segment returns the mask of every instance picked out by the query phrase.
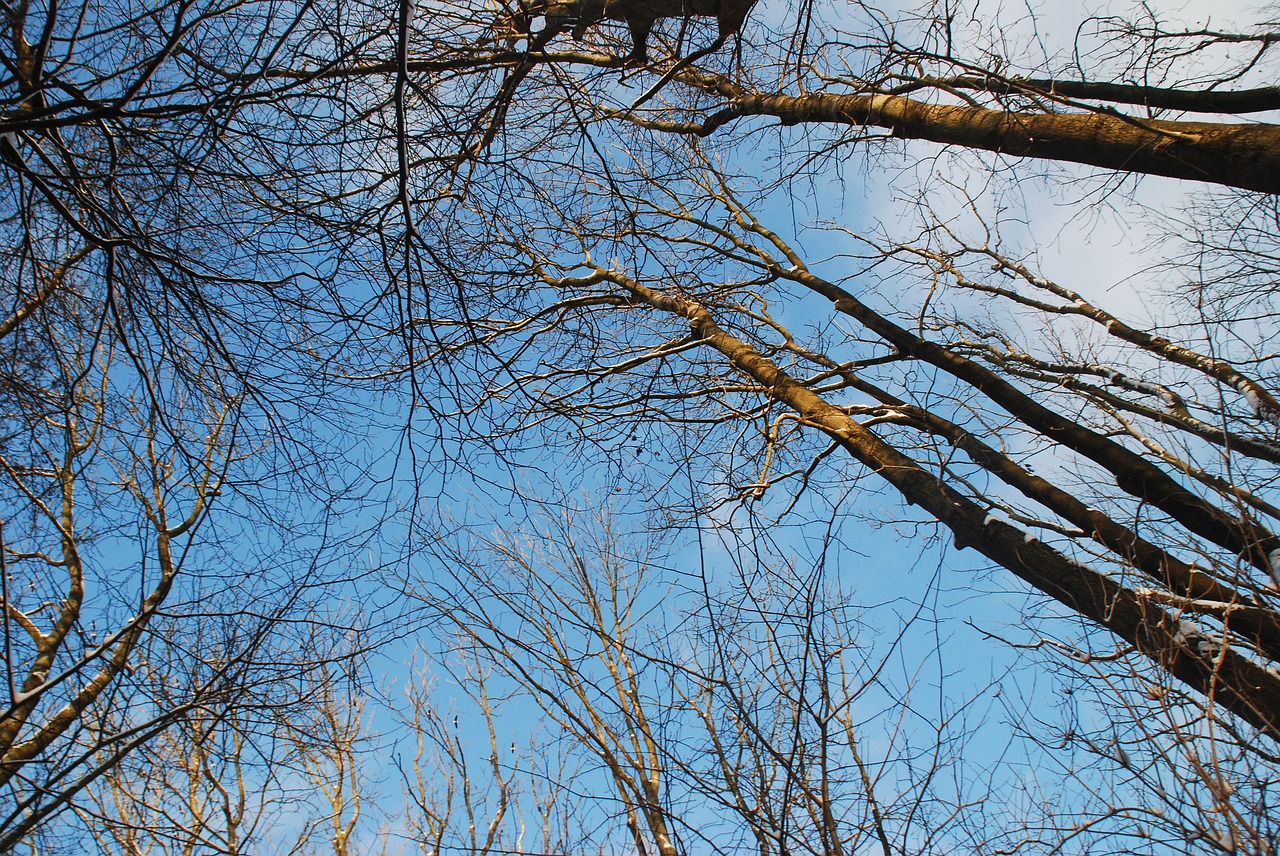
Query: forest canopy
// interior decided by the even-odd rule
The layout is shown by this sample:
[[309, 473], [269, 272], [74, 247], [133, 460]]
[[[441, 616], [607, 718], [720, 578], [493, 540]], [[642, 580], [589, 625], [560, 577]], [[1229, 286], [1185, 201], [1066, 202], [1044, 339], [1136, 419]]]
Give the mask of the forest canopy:
[[5, 3], [0, 25], [0, 356], [0, 572], [7, 702], [0, 716], [0, 852], [661, 853], [1192, 852], [1276, 854], [1280, 733], [1280, 419], [1277, 306], [1280, 168], [1275, 12], [1114, 3], [1093, 11], [946, 2], [911, 5], [769, 0], [399, 0], [398, 4], [204, 0]]

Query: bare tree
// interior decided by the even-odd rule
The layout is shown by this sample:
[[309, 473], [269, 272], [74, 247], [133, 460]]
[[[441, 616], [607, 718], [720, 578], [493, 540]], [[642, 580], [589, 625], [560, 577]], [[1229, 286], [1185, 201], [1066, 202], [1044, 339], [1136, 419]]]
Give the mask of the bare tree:
[[293, 59], [324, 30], [303, 8], [286, 22], [270, 4], [41, 4], [7, 3], [0, 18], [0, 171], [0, 265], [5, 283], [0, 331], [0, 485], [6, 508], [0, 526], [7, 692], [0, 717], [0, 850], [27, 841], [75, 847], [77, 832], [50, 819], [73, 816], [81, 792], [137, 750], [177, 729], [193, 739], [269, 694], [270, 685], [296, 678], [310, 666], [300, 655], [312, 628], [357, 620], [329, 601], [361, 574], [328, 551], [352, 533], [329, 534], [344, 494], [320, 476], [340, 457], [338, 444], [325, 440], [343, 415], [319, 368], [346, 333], [318, 337], [295, 288], [316, 278], [290, 268], [279, 241], [265, 237], [284, 219], [262, 202], [271, 194], [251, 153], [267, 136], [232, 132], [261, 105], [250, 81], [290, 38]]
[[[729, 6], [349, 3], [336, 8], [258, 3], [7, 5], [0, 110], [6, 291], [3, 457], [13, 513], [4, 520], [11, 707], [7, 844], [39, 829], [97, 772], [105, 738], [88, 728], [108, 699], [128, 708], [131, 671], [147, 644], [179, 644], [174, 625], [152, 632], [161, 601], [189, 621], [211, 596], [256, 629], [243, 637], [267, 645], [291, 608], [326, 600], [335, 546], [369, 547], [403, 514], [429, 515], [451, 476], [531, 494], [525, 474], [574, 467], [644, 503], [653, 529], [700, 527], [726, 513], [744, 514], [760, 529], [880, 517], [953, 539], [1049, 601], [1071, 629], [1028, 643], [1145, 686], [1101, 693], [1125, 711], [1126, 738], [1075, 728], [1080, 755], [1130, 771], [1139, 734], [1188, 794], [1226, 793], [1226, 779], [1264, 783], [1280, 724], [1277, 508], [1267, 495], [1279, 457], [1273, 312], [1225, 312], [1271, 286], [1277, 129], [1251, 116], [1276, 106], [1272, 26], [1222, 30], [1166, 24], [1153, 13], [1086, 20], [1056, 53], [1032, 20], [1015, 26], [945, 2], [902, 14], [865, 5]], [[715, 722], [701, 687], [681, 698], [643, 685], [643, 669], [662, 672], [659, 640], [642, 639], [585, 584], [569, 613], [597, 631], [568, 663], [500, 635], [485, 605], [456, 628], [484, 650], [539, 656], [560, 683], [536, 696], [601, 763], [633, 845], [672, 854], [696, 827], [670, 798], [676, 726], [723, 735], [753, 718]], [[1162, 316], [1111, 307], [1000, 233], [1013, 218], [977, 190], [1084, 164], [1116, 204], [1133, 177], [1169, 176], [1216, 193], [1200, 197], [1191, 297]], [[856, 758], [842, 763], [869, 814], [848, 828], [822, 814], [823, 764], [785, 768], [787, 825], [828, 850], [871, 839], [888, 849], [921, 845], [890, 830], [884, 789]], [[846, 222], [826, 192], [861, 160], [885, 171], [912, 158], [931, 164], [914, 190], [919, 229], [905, 238]], [[1264, 802], [1196, 800], [1221, 809], [1165, 828], [1221, 850], [1270, 847]], [[279, 606], [253, 615], [252, 569], [274, 555], [250, 534], [261, 520], [301, 552], [302, 578], [263, 583]], [[137, 741], [148, 740], [223, 674], [281, 676], [234, 644]], [[126, 520], [137, 593], [87, 585], [90, 545], [120, 544]], [[845, 695], [798, 708], [834, 746]], [[201, 574], [177, 597], [183, 570], [219, 549], [233, 574]], [[528, 617], [554, 651], [560, 629], [525, 590]], [[780, 734], [754, 725], [766, 785]], [[784, 682], [786, 657], [753, 651], [769, 681]], [[353, 810], [345, 789], [330, 809], [340, 839]], [[780, 848], [786, 831], [754, 819], [751, 834]], [[806, 638], [834, 656], [848, 642], [834, 632]], [[760, 785], [732, 805], [772, 805], [773, 792]], [[824, 615], [836, 593], [823, 591], [798, 612]], [[1053, 847], [1075, 840], [1067, 822], [1052, 826]], [[610, 718], [574, 718], [602, 705], [606, 689]], [[105, 591], [107, 605], [91, 614], [82, 601]], [[305, 506], [281, 527], [275, 509]], [[490, 770], [500, 797], [507, 771]]]
[[[112, 354], [92, 351], [76, 361], [58, 353], [36, 396], [44, 406], [35, 427], [7, 443], [3, 460], [5, 491], [17, 518], [5, 523], [5, 656], [9, 699], [0, 727], [4, 755], [0, 781], [10, 799], [3, 824], [7, 842], [14, 842], [77, 788], [76, 778], [94, 775], [94, 755], [109, 748], [122, 753], [165, 726], [177, 710], [166, 710], [153, 719], [131, 722], [126, 730], [90, 736], [85, 729], [87, 713], [113, 701], [119, 679], [146, 648], [151, 624], [173, 591], [190, 538], [200, 530], [211, 500], [219, 493], [233, 427], [214, 401], [196, 432], [174, 435], [161, 426], [157, 410], [116, 399], [107, 392]], [[133, 545], [141, 571], [135, 591], [104, 591], [97, 543], [112, 535], [92, 530], [103, 526], [103, 495], [115, 513], [132, 511], [138, 541], [117, 536], [113, 549], [124, 556]], [[204, 449], [191, 455], [193, 441]], [[216, 686], [225, 676], [210, 675]], [[116, 501], [123, 494], [131, 505]]]
[[[1141, 381], [1113, 365], [1036, 357], [1007, 333], [932, 314], [928, 303], [914, 329], [856, 296], [847, 274], [825, 279], [786, 240], [756, 219], [711, 172], [681, 188], [667, 184], [668, 200], [633, 199], [637, 218], [625, 229], [643, 239], [667, 270], [632, 271], [592, 261], [595, 251], [571, 261], [548, 257], [532, 244], [512, 239], [511, 251], [526, 254], [528, 277], [539, 279], [554, 305], [594, 332], [585, 362], [519, 375], [498, 393], [528, 395], [533, 406], [572, 415], [618, 443], [617, 416], [681, 423], [635, 390], [645, 382], [619, 377], [619, 365], [649, 366], [658, 378], [672, 363], [690, 366], [667, 395], [724, 402], [719, 415], [698, 411], [690, 421], [716, 420], [732, 435], [741, 418], [783, 428], [790, 419], [817, 432], [948, 527], [960, 547], [972, 547], [1058, 600], [1116, 633], [1174, 675], [1273, 737], [1280, 686], [1263, 664], [1273, 656], [1277, 622], [1269, 600], [1275, 542], [1254, 493], [1237, 483], [1216, 464], [1181, 455], [1126, 414], [1136, 411], [1157, 425], [1253, 460], [1269, 458], [1270, 392], [1227, 362], [1124, 322], [1028, 270], [992, 246], [949, 248], [943, 255], [926, 248], [871, 248], [864, 261], [871, 269], [901, 258], [913, 264], [921, 260], [934, 283], [959, 272], [947, 264], [982, 259], [1008, 286], [961, 275], [957, 285], [1046, 313], [1087, 318], [1112, 347], [1124, 344], [1139, 358], [1188, 370], [1184, 381], [1232, 391], [1242, 408], [1240, 427], [1210, 428], [1203, 418], [1181, 416], [1191, 397], [1166, 392], [1171, 384]], [[1120, 492], [1101, 496], [1079, 483], [1056, 484], [992, 442], [1000, 430], [1038, 438], [1116, 482]], [[755, 286], [763, 282], [820, 298], [835, 314], [809, 343], [772, 318]], [[932, 406], [896, 382], [896, 371], [913, 372], [920, 365], [951, 379], [956, 396]], [[750, 495], [783, 453], [773, 428], [761, 428], [758, 477], [739, 489]], [[1066, 404], [1045, 400], [1090, 374], [1131, 395], [1126, 397], [1085, 384]], [[857, 351], [827, 350], [823, 343], [841, 323], [858, 325]], [[1100, 573], [1082, 561], [1082, 554], [1116, 565], [1118, 572]], [[1003, 488], [981, 491], [972, 480], [984, 472]], [[1176, 552], [1190, 543], [1197, 559], [1180, 558]], [[680, 249], [665, 258], [655, 251], [662, 245]], [[701, 195], [700, 211], [686, 207], [693, 195]], [[718, 281], [708, 281], [702, 271], [718, 267]], [[630, 329], [608, 325], [611, 313]], [[1206, 631], [1194, 619], [1222, 625]], [[981, 433], [964, 427], [976, 417]], [[1099, 423], [1085, 418], [1097, 406]], [[724, 371], [738, 378], [726, 388]], [[799, 460], [795, 473], [814, 467]]]
[[315, 824], [318, 834], [328, 834], [335, 856], [347, 856], [354, 851], [353, 835], [361, 816], [362, 803], [366, 786], [359, 761], [363, 745], [371, 739], [362, 715], [366, 702], [358, 693], [358, 685], [350, 663], [343, 663], [347, 671], [334, 676], [333, 668], [324, 663], [316, 669], [317, 676], [302, 687], [309, 700], [302, 710], [310, 716], [293, 724], [291, 739], [302, 769], [313, 790], [322, 796], [322, 816]]
[[505, 685], [500, 698], [490, 695], [491, 667], [487, 656], [464, 645], [460, 650], [434, 660], [434, 670], [460, 694], [448, 700], [441, 687], [421, 671], [405, 686], [405, 705], [397, 707], [412, 745], [412, 760], [399, 762], [405, 800], [406, 841], [413, 852], [442, 853], [457, 851], [481, 854], [582, 852], [588, 832], [578, 774], [565, 762], [562, 742], [549, 737], [505, 709], [520, 703]]
[[[457, 643], [507, 705], [534, 702], [584, 761], [577, 787], [593, 795], [594, 809], [581, 817], [585, 850], [606, 849], [623, 830], [636, 852], [685, 853], [705, 847], [770, 853], [921, 852], [953, 838], [963, 799], [943, 784], [965, 755], [957, 743], [964, 704], [954, 697], [949, 715], [928, 714], [927, 692], [913, 692], [920, 666], [909, 672], [897, 698], [882, 692], [880, 683], [901, 668], [899, 647], [915, 625], [911, 617], [887, 638], [863, 639], [863, 622], [820, 567], [740, 568], [682, 568], [656, 544], [624, 536], [609, 519], [592, 523], [574, 515], [492, 541], [472, 540], [447, 557], [453, 573], [415, 586], [457, 631]], [[910, 721], [922, 716], [938, 720], [931, 742], [919, 743]], [[760, 544], [743, 543], [738, 558], [764, 559]]]
[[[235, 706], [224, 716], [207, 709], [196, 709], [133, 754], [109, 766], [98, 783], [86, 789], [87, 799], [80, 800], [76, 812], [92, 833], [96, 846], [103, 851], [117, 849], [129, 853], [189, 853], [200, 852], [232, 854], [257, 851], [267, 840], [284, 838], [271, 824], [293, 825], [290, 819], [303, 803], [297, 793], [291, 793], [285, 782], [288, 759], [261, 752], [266, 745], [260, 724], [250, 721], [251, 712]], [[310, 828], [302, 830], [294, 847], [281, 847], [280, 852], [299, 852]]]
[[[127, 853], [236, 854], [251, 853], [370, 852], [357, 830], [369, 789], [378, 745], [363, 714], [369, 699], [363, 689], [356, 658], [341, 658], [342, 644], [309, 652], [302, 669], [294, 662], [289, 679], [235, 687], [218, 706], [206, 698], [197, 705], [188, 704], [172, 726], [124, 758], [105, 758], [104, 771], [79, 800], [75, 812], [91, 833], [89, 840], [105, 851], [120, 849]], [[164, 710], [182, 706], [171, 694], [184, 683], [172, 673], [185, 667], [177, 661], [160, 670], [158, 662], [148, 664], [154, 689]], [[247, 672], [250, 678], [261, 676], [261, 667]]]
[[[1076, 79], [1041, 67], [1014, 71], [993, 27], [988, 51], [956, 38], [957, 16], [945, 9], [919, 18], [916, 31], [871, 9], [861, 31], [831, 13], [830, 28], [801, 20], [791, 38], [748, 20], [741, 55], [681, 69], [675, 50], [620, 86], [610, 76], [617, 31], [595, 27], [582, 54], [536, 43], [472, 125], [487, 145], [469, 150], [467, 198], [451, 209], [447, 232], [422, 234], [457, 289], [434, 293], [421, 369], [474, 356], [484, 378], [460, 404], [458, 428], [497, 450], [503, 465], [520, 466], [519, 445], [541, 446], [539, 455], [594, 458], [613, 484], [648, 503], [656, 528], [739, 503], [770, 527], [823, 490], [832, 509], [880, 480], [906, 502], [886, 513], [908, 521], [939, 521], [960, 549], [969, 548], [1119, 639], [1119, 649], [1084, 626], [1060, 648], [1068, 662], [1108, 662], [1141, 689], [1113, 691], [1121, 719], [1162, 747], [1161, 768], [1190, 789], [1219, 787], [1177, 765], [1170, 741], [1199, 746], [1195, 757], [1244, 758], [1259, 734], [1278, 737], [1274, 508], [1266, 497], [1275, 461], [1274, 333], [1263, 324], [1220, 323], [1206, 331], [1196, 315], [1136, 318], [1040, 271], [1031, 252], [1012, 245], [962, 181], [950, 203], [946, 181], [928, 180], [919, 233], [906, 240], [806, 222], [801, 229], [770, 209], [846, 152], [891, 136], [939, 142], [1007, 155], [1089, 164], [1129, 175], [1164, 175], [1270, 193], [1259, 172], [1275, 129], [1263, 122], [1233, 121], [1274, 95], [1266, 87], [1235, 90], [1269, 66], [1272, 37], [1101, 19], [1082, 28]], [[1227, 834], [1210, 813], [1166, 826], [1170, 841], [1222, 848]], [[1255, 802], [1229, 840], [1267, 853], [1266, 811]], [[767, 134], [780, 151], [772, 178], [742, 165]], [[1047, 833], [1056, 843], [1109, 834], [1117, 827], [1100, 821], [1078, 836], [1065, 821]], [[1268, 201], [1236, 196], [1264, 237]], [[1091, 738], [1082, 751], [1105, 764], [1112, 738]], [[1230, 762], [1247, 780], [1270, 781], [1252, 764]], [[1141, 839], [1132, 816], [1101, 812]], [[777, 134], [751, 117], [781, 118]], [[1187, 110], [1218, 116], [1209, 122], [1176, 115]]]

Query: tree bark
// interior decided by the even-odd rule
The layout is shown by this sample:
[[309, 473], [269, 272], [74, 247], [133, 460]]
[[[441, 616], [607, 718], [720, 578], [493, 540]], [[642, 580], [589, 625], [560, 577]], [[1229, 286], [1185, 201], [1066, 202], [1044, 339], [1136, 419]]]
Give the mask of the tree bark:
[[785, 124], [826, 122], [887, 128], [897, 136], [990, 151], [1006, 155], [1086, 164], [1113, 170], [1219, 184], [1267, 193], [1280, 193], [1280, 127], [1261, 123], [1234, 124], [1138, 119], [1109, 111], [1093, 113], [1027, 113], [977, 107], [931, 104], [901, 96], [815, 93], [803, 96], [745, 93], [733, 98], [727, 107], [691, 129], [704, 136], [733, 119], [748, 116], [775, 116]]

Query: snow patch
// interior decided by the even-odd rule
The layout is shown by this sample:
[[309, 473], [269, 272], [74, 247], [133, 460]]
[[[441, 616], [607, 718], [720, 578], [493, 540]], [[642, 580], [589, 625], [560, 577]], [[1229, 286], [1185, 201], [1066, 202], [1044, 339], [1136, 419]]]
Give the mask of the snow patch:
[[1247, 404], [1257, 413], [1261, 414], [1264, 408], [1264, 404], [1257, 392], [1251, 385], [1241, 384], [1241, 392]]

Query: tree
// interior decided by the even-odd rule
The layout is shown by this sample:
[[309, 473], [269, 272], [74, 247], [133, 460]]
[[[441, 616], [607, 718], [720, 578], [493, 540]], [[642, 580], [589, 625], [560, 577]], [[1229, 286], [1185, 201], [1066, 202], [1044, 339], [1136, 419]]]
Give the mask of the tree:
[[[1265, 520], [1266, 504], [1234, 470], [1273, 459], [1271, 432], [1280, 410], [1266, 384], [1217, 354], [1219, 342], [1193, 348], [1110, 313], [1046, 279], [1001, 245], [991, 225], [984, 240], [971, 244], [940, 219], [914, 244], [866, 242], [860, 269], [823, 276], [780, 233], [759, 220], [713, 158], [688, 138], [664, 146], [653, 132], [712, 137], [731, 118], [771, 110], [788, 123], [835, 120], [981, 148], [1071, 160], [1086, 147], [1097, 164], [1267, 190], [1232, 174], [1233, 164], [1259, 165], [1272, 129], [1263, 123], [1208, 127], [1150, 116], [1118, 116], [1114, 103], [1187, 104], [1198, 90], [1184, 86], [1182, 101], [1126, 85], [1096, 86], [1087, 79], [1058, 97], [1055, 82], [994, 73], [986, 84], [920, 69], [924, 66], [977, 68], [954, 55], [941, 17], [928, 21], [921, 48], [901, 48], [895, 36], [876, 46], [877, 75], [840, 75], [844, 41], [834, 36], [807, 44], [800, 82], [871, 90], [864, 95], [762, 93], [767, 77], [799, 59], [743, 57], [739, 82], [726, 72], [676, 70], [672, 83], [685, 85], [666, 107], [598, 110], [622, 124], [613, 146], [629, 146], [617, 160], [569, 135], [570, 117], [547, 126], [540, 104], [568, 86], [564, 68], [579, 57], [545, 57], [551, 71], [539, 90], [532, 71], [521, 81], [525, 118], [506, 107], [494, 113], [504, 123], [503, 154], [474, 167], [466, 263], [449, 269], [463, 301], [433, 309], [438, 328], [452, 332], [463, 318], [487, 348], [504, 327], [520, 339], [502, 348], [502, 380], [485, 385], [493, 403], [525, 397], [524, 422], [559, 413], [602, 428], [592, 442], [622, 444], [607, 419], [682, 423], [683, 419], [638, 391], [662, 386], [656, 400], [722, 397], [722, 411], [693, 418], [725, 424], [724, 443], [744, 421], [760, 424], [759, 462], [780, 452], [769, 422], [792, 420], [824, 437], [951, 530], [956, 539], [1129, 642], [1173, 675], [1262, 732], [1277, 738], [1280, 684], [1265, 666], [1277, 654], [1271, 556], [1280, 546]], [[854, 275], [899, 264], [920, 266], [934, 283], [930, 299], [952, 278], [957, 289], [989, 295], [996, 318], [1024, 310], [1093, 321], [1100, 336], [1038, 356], [1018, 332], [927, 304], [913, 313], [878, 309], [857, 297]], [[1018, 453], [991, 441], [1000, 428], [1117, 484], [1102, 494], [1032, 473]], [[1268, 36], [1167, 32], [1154, 25], [1136, 40], [1139, 50], [1172, 52], [1161, 74], [1177, 74], [1177, 62], [1222, 42], [1269, 45]], [[832, 319], [805, 332], [783, 326], [764, 307], [823, 300]], [[978, 92], [1001, 107], [903, 105], [906, 91]], [[923, 399], [893, 370], [947, 380], [955, 398]], [[485, 183], [542, 201], [537, 218], [499, 205]], [[551, 147], [569, 157], [544, 174], [528, 167], [532, 146]], [[828, 453], [791, 440], [800, 472]], [[1213, 83], [1237, 80], [1260, 60], [1251, 54]], [[1128, 355], [1103, 363], [1088, 350], [1128, 347]], [[1201, 109], [1237, 110], [1236, 101], [1208, 97]], [[712, 113], [704, 122], [672, 122], [665, 114]], [[452, 244], [462, 243], [459, 211], [448, 222]], [[856, 324], [850, 341], [835, 339], [836, 323]], [[998, 281], [977, 278], [974, 264], [990, 264]], [[1119, 393], [1084, 384], [1089, 376], [1106, 378]], [[1198, 155], [1230, 137], [1230, 154]], [[974, 484], [979, 474], [1021, 497]], [[577, 85], [587, 99], [594, 95], [590, 78]], [[1109, 567], [1101, 572], [1081, 561], [1085, 555]], [[1178, 53], [1163, 45], [1180, 40], [1192, 46]], [[964, 427], [975, 418], [985, 425], [981, 435]], [[1018, 146], [1023, 132], [1041, 143]]]
[[[1193, 315], [1136, 321], [1042, 275], [1031, 256], [1000, 238], [1005, 222], [982, 213], [980, 198], [960, 184], [954, 209], [941, 198], [947, 183], [931, 176], [919, 235], [907, 241], [833, 228], [789, 239], [767, 214], [826, 151], [837, 157], [879, 123], [898, 135], [1269, 191], [1232, 170], [1265, 162], [1269, 124], [1203, 125], [1160, 114], [1192, 105], [1224, 115], [1266, 102], [1264, 90], [1200, 97], [1246, 77], [1266, 56], [1272, 37], [1101, 21], [1098, 32], [1131, 36], [1132, 53], [1090, 58], [1187, 81], [1216, 46], [1252, 44], [1258, 48], [1209, 78], [1172, 87], [1120, 83], [1084, 68], [1081, 81], [1010, 73], [1002, 56], [969, 62], [955, 54], [950, 15], [927, 19], [921, 47], [904, 48], [896, 28], [880, 43], [816, 26], [781, 44], [748, 29], [740, 65], [675, 70], [669, 82], [610, 89], [604, 60], [550, 52], [540, 58], [547, 74], [521, 70], [519, 96], [485, 102], [492, 144], [471, 170], [470, 203], [447, 220], [458, 302], [445, 293], [433, 306], [441, 358], [461, 348], [460, 326], [497, 357], [482, 398], [497, 415], [479, 433], [502, 444], [534, 427], [539, 441], [568, 455], [591, 453], [613, 462], [611, 477], [655, 507], [712, 509], [686, 492], [676, 466], [638, 466], [630, 452], [673, 451], [701, 483], [718, 479], [712, 502], [740, 501], [772, 522], [789, 501], [762, 502], [765, 492], [832, 490], [831, 510], [873, 473], [969, 547], [1122, 639], [1124, 667], [1158, 705], [1159, 737], [1219, 747], [1195, 756], [1244, 757], [1256, 731], [1276, 738], [1274, 509], [1262, 494], [1273, 479], [1276, 416], [1270, 329], [1219, 323], [1197, 307], [1232, 298], [1235, 280], [1195, 281]], [[778, 185], [729, 166], [744, 144], [723, 137], [729, 120], [764, 113], [791, 125], [826, 121], [843, 127], [780, 160]], [[1236, 197], [1210, 221], [1238, 247], [1249, 237], [1260, 265], [1275, 257], [1271, 199]], [[1238, 817], [1263, 815], [1256, 804], [1221, 828], [1193, 833], [1217, 847], [1268, 850], [1271, 832]], [[1092, 663], [1097, 643], [1074, 641], [1061, 650]], [[870, 71], [848, 71], [850, 45], [863, 46]], [[1202, 163], [1198, 154], [1230, 136], [1238, 142]], [[1196, 691], [1189, 699], [1155, 676], [1162, 672]], [[502, 203], [512, 198], [538, 200], [538, 215]], [[782, 136], [783, 153], [822, 132]], [[1146, 115], [1122, 115], [1116, 104], [1151, 104]], [[964, 101], [935, 107], [903, 92]], [[755, 148], [767, 131], [752, 123], [745, 145]], [[1125, 710], [1144, 710], [1143, 702], [1115, 691]], [[1180, 782], [1211, 781], [1210, 774], [1181, 771]], [[1209, 245], [1198, 256], [1230, 270]], [[793, 71], [798, 96], [777, 91]], [[806, 242], [830, 260], [807, 262]], [[1156, 673], [1131, 662], [1135, 653], [1148, 658]], [[841, 453], [861, 466], [839, 467]]]
[[[577, 826], [586, 837], [577, 852], [608, 851], [611, 837], [635, 852], [909, 853], [954, 851], [1033, 852], [1052, 846], [1091, 852], [1125, 852], [1158, 846], [1268, 853], [1278, 829], [1260, 791], [1275, 778], [1255, 749], [1197, 735], [1174, 711], [1195, 702], [1134, 679], [1125, 650], [1091, 655], [1047, 640], [1075, 658], [1073, 726], [1081, 730], [1061, 745], [1024, 748], [990, 734], [989, 721], [1035, 734], [1039, 727], [1025, 698], [1000, 701], [1000, 690], [1018, 691], [1023, 682], [1000, 677], [971, 688], [949, 675], [943, 650], [916, 657], [936, 642], [936, 627], [923, 606], [889, 621], [859, 606], [823, 566], [840, 552], [833, 543], [811, 563], [767, 539], [721, 535], [726, 561], [671, 555], [656, 539], [621, 535], [612, 516], [590, 521], [586, 496], [583, 510], [489, 540], [454, 540], [441, 565], [453, 571], [415, 582], [429, 608], [454, 629], [453, 644], [474, 669], [454, 678], [470, 690], [504, 688], [504, 705], [540, 707], [581, 764], [575, 790], [593, 797]], [[506, 757], [488, 719], [497, 794], [515, 794], [540, 778]], [[1096, 699], [1110, 714], [1100, 728], [1082, 709]], [[528, 717], [499, 718], [505, 730]], [[440, 852], [441, 838], [428, 837], [430, 852]], [[463, 777], [475, 789], [480, 775]]]
[[[47, 849], [77, 843], [54, 819], [84, 808], [85, 790], [149, 744], [182, 745], [172, 734], [249, 716], [277, 686], [314, 666], [302, 653], [323, 648], [314, 638], [354, 620], [333, 602], [358, 578], [328, 529], [356, 497], [323, 479], [338, 450], [324, 435], [340, 421], [342, 407], [315, 370], [326, 340], [310, 336], [291, 282], [260, 248], [279, 217], [268, 213], [250, 144], [223, 146], [255, 108], [254, 98], [216, 67], [229, 58], [246, 59], [236, 32], [257, 32], [262, 39], [249, 53], [268, 58], [306, 16], [283, 22], [274, 7], [237, 4], [38, 4], [6, 3], [0, 28], [0, 171], [0, 263], [4, 308], [0, 316], [0, 489], [4, 497], [0, 553], [7, 691], [0, 714], [0, 851], [25, 842]], [[286, 251], [270, 239], [277, 260]], [[291, 430], [305, 416], [309, 430]]]
[[[240, 484], [285, 484], [316, 500], [313, 533], [342, 517], [328, 484], [345, 482], [361, 436], [382, 438], [378, 412], [391, 413], [415, 493], [405, 516], [423, 515], [464, 476], [519, 493], [547, 462], [620, 488], [645, 506], [653, 528], [703, 528], [729, 514], [736, 527], [843, 526], [853, 517], [883, 516], [950, 537], [1087, 623], [1039, 651], [1058, 650], [1143, 686], [1145, 700], [1108, 685], [1131, 730], [1221, 761], [1166, 763], [1193, 790], [1229, 779], [1268, 783], [1267, 761], [1251, 768], [1254, 736], [1280, 740], [1277, 510], [1266, 497], [1279, 456], [1271, 310], [1251, 319], [1213, 315], [1274, 271], [1275, 126], [1243, 118], [1275, 107], [1271, 30], [1168, 26], [1153, 13], [1092, 19], [1056, 54], [1032, 21], [1007, 22], [945, 3], [900, 16], [865, 6], [754, 7], [744, 22], [608, 9], [567, 33], [550, 5], [503, 4], [288, 5], [167, 2], [138, 15], [123, 6], [8, 6], [2, 139], [13, 313], [4, 330], [39, 330], [8, 356], [13, 365], [78, 365], [48, 316], [71, 305], [73, 339], [127, 367], [99, 397], [134, 415], [119, 480], [147, 461], [153, 487], [171, 475], [200, 497], [232, 482], [201, 450], [226, 414], [240, 444], [211, 449], [238, 466], [245, 448], [270, 449], [265, 462], [240, 468]], [[1197, 185], [1202, 239], [1168, 257], [1189, 284], [1162, 314], [1110, 308], [1007, 236], [1020, 216], [1003, 207], [1046, 169], [1098, 182], [1109, 205], [1167, 175]], [[882, 169], [921, 159], [914, 235], [856, 222], [822, 195], [864, 152]], [[399, 522], [402, 467], [379, 460], [347, 496], [388, 499], [383, 508], [316, 548], [370, 541]], [[1270, 847], [1263, 801], [1195, 832], [1221, 849]], [[660, 850], [676, 846], [643, 782], [630, 770], [634, 816]], [[14, 381], [13, 438], [39, 438], [33, 392]], [[876, 484], [902, 502], [874, 510], [855, 502]], [[126, 492], [148, 520], [159, 519], [158, 493]], [[1089, 737], [1096, 757], [1119, 758], [1115, 745]], [[21, 547], [7, 558], [31, 562], [44, 546]], [[270, 507], [245, 500], [246, 521]]]
[[463, 696], [446, 703], [438, 683], [424, 672], [414, 674], [404, 687], [404, 700], [395, 706], [412, 751], [410, 761], [397, 757], [405, 805], [403, 838], [409, 852], [436, 853], [459, 851], [478, 854], [526, 852], [555, 853], [582, 852], [589, 847], [591, 822], [585, 816], [582, 782], [565, 760], [562, 745], [535, 730], [512, 737], [504, 724], [503, 709], [511, 693], [495, 698], [488, 692], [494, 670], [487, 655], [464, 642], [457, 649], [434, 661], [432, 671], [446, 677]]
[[588, 836], [583, 849], [609, 849], [609, 837], [627, 830], [621, 845], [642, 853], [676, 854], [706, 847], [722, 851], [855, 853], [866, 849], [918, 853], [922, 841], [947, 839], [959, 813], [934, 783], [962, 758], [950, 725], [939, 720], [931, 744], [911, 745], [903, 721], [922, 714], [926, 706], [914, 697], [910, 673], [901, 697], [887, 698], [878, 683], [900, 667], [897, 649], [912, 621], [882, 648], [864, 641], [860, 618], [817, 568], [741, 568], [737, 577], [708, 568], [677, 568], [658, 543], [624, 537], [608, 516], [588, 522], [586, 512], [494, 540], [459, 545], [446, 564], [454, 573], [424, 585], [430, 607], [452, 626], [458, 648], [518, 689], [508, 703], [534, 702], [583, 759], [582, 783], [608, 821], [582, 825]]
[[[315, 666], [291, 679], [260, 688], [273, 694], [268, 698], [238, 698], [233, 704], [201, 704], [127, 757], [109, 759], [102, 777], [87, 787], [75, 811], [92, 836], [86, 840], [103, 852], [178, 854], [205, 853], [215, 854], [332, 852], [337, 856], [351, 852], [363, 794], [365, 768], [357, 766], [362, 747], [372, 741], [361, 716], [362, 700], [352, 661], [312, 654]], [[178, 682], [157, 668], [150, 675], [157, 694], [163, 696]], [[178, 699], [170, 699], [167, 707], [178, 707]], [[246, 696], [253, 688], [237, 688]]]

